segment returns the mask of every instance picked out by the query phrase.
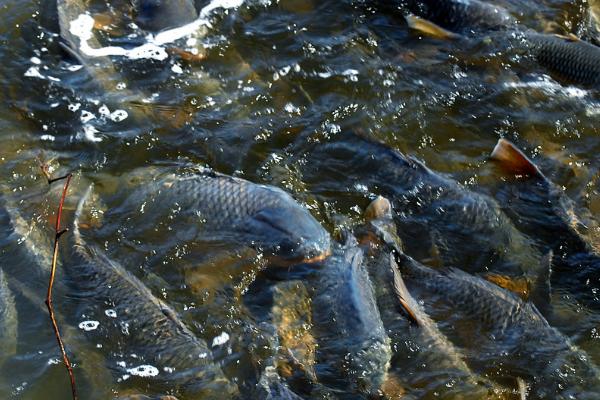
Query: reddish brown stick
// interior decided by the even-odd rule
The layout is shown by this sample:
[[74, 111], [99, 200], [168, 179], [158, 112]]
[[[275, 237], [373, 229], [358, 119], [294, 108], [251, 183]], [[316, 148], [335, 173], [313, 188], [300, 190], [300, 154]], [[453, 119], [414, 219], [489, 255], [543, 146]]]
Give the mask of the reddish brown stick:
[[[52, 260], [50, 276], [46, 299], [45, 302], [48, 309], [53, 328], [59, 347], [61, 351], [63, 360], [68, 372], [70, 380], [73, 400], [77, 400], [78, 398], [74, 376], [71, 363], [66, 353], [65, 349], [54, 314], [54, 310], [52, 298], [52, 293], [55, 277], [58, 253], [58, 246], [60, 237], [67, 231], [67, 229], [61, 230], [61, 218], [65, 199], [72, 176], [70, 173], [65, 176], [59, 178], [51, 179], [47, 174], [48, 184], [66, 178], [58, 208], [55, 229], [55, 234]], [[45, 173], [46, 171], [42, 166], [42, 169]]]

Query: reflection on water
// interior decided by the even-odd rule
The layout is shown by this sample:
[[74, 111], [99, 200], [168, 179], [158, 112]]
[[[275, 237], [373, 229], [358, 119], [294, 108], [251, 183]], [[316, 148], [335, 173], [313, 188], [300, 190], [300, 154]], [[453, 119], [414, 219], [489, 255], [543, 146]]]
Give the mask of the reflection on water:
[[[206, 347], [206, 360], [213, 359], [213, 379], [250, 398], [266, 397], [266, 391], [293, 398], [364, 398], [370, 390], [364, 376], [374, 375], [390, 399], [403, 393], [417, 398], [455, 398], [458, 382], [448, 381], [454, 371], [440, 373], [435, 358], [421, 348], [422, 335], [386, 297], [395, 297], [382, 270], [385, 254], [366, 253], [362, 263], [347, 261], [356, 271], [328, 286], [320, 279], [336, 271], [328, 262], [339, 260], [339, 244], [332, 247], [333, 258], [310, 253], [313, 263], [273, 256], [273, 248], [264, 249], [265, 238], [223, 234], [234, 225], [228, 201], [240, 200], [205, 196], [201, 216], [189, 200], [192, 190], [178, 190], [176, 196], [155, 202], [172, 187], [161, 180], [166, 171], [208, 168], [217, 173], [286, 190], [293, 214], [266, 213], [253, 221], [244, 220], [244, 234], [267, 233], [292, 238], [301, 217], [309, 237], [322, 235], [317, 254], [329, 243], [314, 217], [337, 243], [364, 224], [364, 210], [380, 194], [392, 198], [394, 217], [406, 254], [433, 268], [456, 267], [531, 296], [550, 323], [593, 363], [600, 364], [597, 276], [593, 271], [569, 275], [583, 265], [595, 265], [600, 231], [596, 222], [600, 211], [598, 116], [600, 113], [597, 89], [561, 80], [512, 47], [517, 42], [504, 32], [486, 32], [451, 41], [425, 37], [409, 29], [401, 14], [383, 9], [379, 1], [196, 1], [197, 18], [168, 15], [186, 22], [182, 27], [149, 34], [135, 26], [136, 15], [126, 1], [5, 1], [0, 8], [0, 306], [8, 310], [14, 297], [15, 311], [7, 319], [0, 308], [0, 335], [16, 330], [17, 345], [3, 339], [0, 356], [0, 398], [48, 399], [69, 398], [70, 390], [43, 303], [59, 185], [48, 186], [38, 169], [41, 162], [48, 164], [53, 175], [73, 171], [76, 174], [65, 206], [65, 224], [72, 223], [79, 198], [93, 184], [93, 198], [82, 214], [81, 231], [107, 263], [135, 288], [143, 287], [144, 303], [129, 308], [166, 316], [156, 329], [180, 329]], [[144, 393], [150, 395], [174, 393], [180, 398], [196, 398], [198, 391], [184, 389], [190, 376], [179, 377], [178, 384], [153, 378], [179, 373], [163, 360], [151, 363], [147, 352], [163, 353], [149, 345], [133, 349], [125, 339], [138, 335], [152, 343], [152, 334], [133, 333], [134, 319], [111, 296], [89, 303], [90, 288], [70, 271], [73, 234], [62, 242], [55, 302], [59, 321], [84, 399], [99, 399]], [[510, 361], [479, 362], [499, 349], [469, 348], [471, 333], [491, 334], [466, 318], [457, 321], [440, 317], [446, 311], [441, 303], [426, 305], [438, 323], [433, 329], [452, 343], [468, 365], [459, 364], [478, 385], [495, 390], [498, 398], [519, 398], [517, 377], [535, 376], [537, 371], [519, 371], [518, 353], [501, 355]], [[597, 2], [498, 0], [521, 24], [539, 31], [576, 34], [597, 41]], [[501, 136], [515, 142], [539, 167], [561, 196], [550, 197], [555, 207], [531, 216], [515, 206], [506, 192], [535, 202], [527, 181], [510, 190], [511, 181], [488, 157]], [[553, 210], [564, 210], [586, 245], [586, 258], [563, 248], [552, 258], [551, 291], [538, 298], [536, 290], [554, 244]], [[371, 326], [381, 339], [387, 372], [374, 374], [379, 366], [367, 345], [355, 343]], [[348, 313], [338, 333], [324, 332], [318, 321], [330, 321], [319, 301]], [[352, 310], [364, 298], [377, 297], [378, 313], [369, 313], [369, 319]], [[206, 233], [207, 216], [227, 224], [209, 238]], [[409, 156], [402, 163], [390, 155], [393, 149]], [[342, 286], [345, 296], [332, 296], [327, 290]], [[187, 354], [185, 348], [170, 349], [175, 359]], [[359, 282], [368, 270], [374, 287]], [[275, 254], [288, 244], [275, 242]]]

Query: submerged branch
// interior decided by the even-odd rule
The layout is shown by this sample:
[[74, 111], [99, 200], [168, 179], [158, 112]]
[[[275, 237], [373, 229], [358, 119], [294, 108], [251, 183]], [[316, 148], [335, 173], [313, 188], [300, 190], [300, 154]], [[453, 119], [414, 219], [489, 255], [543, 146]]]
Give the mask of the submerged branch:
[[66, 352], [55, 317], [52, 296], [53, 288], [55, 277], [58, 253], [59, 241], [60, 238], [68, 229], [61, 229], [61, 220], [64, 203], [69, 186], [72, 177], [71, 173], [58, 178], [51, 178], [46, 167], [42, 165], [42, 170], [47, 179], [49, 184], [61, 180], [66, 179], [63, 189], [58, 208], [56, 221], [54, 242], [50, 276], [46, 299], [45, 301], [49, 314], [54, 332], [62, 355], [63, 360], [68, 372], [70, 380], [73, 400], [77, 400], [78, 398], [74, 376], [71, 363]]

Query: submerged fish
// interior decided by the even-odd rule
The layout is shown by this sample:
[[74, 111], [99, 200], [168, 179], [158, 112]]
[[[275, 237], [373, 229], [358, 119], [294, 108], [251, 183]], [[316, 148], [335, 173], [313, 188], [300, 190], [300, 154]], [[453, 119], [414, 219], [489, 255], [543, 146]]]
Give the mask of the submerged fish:
[[465, 362], [465, 356], [441, 331], [406, 287], [394, 258], [393, 251], [401, 251], [402, 244], [396, 233], [391, 204], [386, 198], [378, 197], [369, 206], [366, 211], [368, 222], [365, 230], [373, 235], [374, 239], [370, 244], [375, 246], [369, 268], [374, 283], [378, 306], [384, 323], [396, 353], [392, 361], [392, 368], [396, 365], [403, 382], [407, 380], [411, 387], [411, 393], [423, 397], [434, 395], [441, 398], [482, 399], [501, 399], [516, 398], [516, 394], [484, 377], [473, 372]]
[[279, 353], [278, 368], [283, 376], [292, 376], [299, 372], [306, 380], [316, 382], [315, 366], [316, 342], [313, 334], [312, 305], [308, 290], [300, 279], [277, 283], [273, 288], [273, 305], [271, 309], [271, 316], [279, 341]]
[[[110, 259], [97, 246], [87, 243], [80, 231], [79, 226], [84, 205], [91, 192], [91, 186], [78, 204], [73, 225], [73, 248], [66, 269], [71, 277], [71, 284], [77, 288], [78, 297], [95, 309], [94, 316], [100, 321], [84, 321], [80, 326], [97, 340], [110, 338], [110, 343], [120, 343], [124, 355], [132, 365], [127, 365], [124, 361], [118, 362], [123, 374], [146, 376], [150, 381], [176, 388], [178, 393], [216, 399], [231, 398], [237, 396], [237, 387], [229, 381], [213, 359], [211, 350], [205, 341], [195, 336], [183, 323], [172, 308], [155, 296], [151, 292], [141, 281], [124, 269], [120, 264]], [[100, 308], [105, 308], [103, 315], [99, 314]]]
[[179, 239], [207, 241], [219, 241], [256, 247], [289, 260], [322, 258], [330, 252], [330, 238], [328, 233], [315, 219], [308, 210], [299, 204], [286, 192], [276, 187], [252, 183], [246, 180], [205, 170], [192, 173], [170, 174], [145, 184], [129, 196], [124, 205], [118, 209], [128, 214], [138, 215], [140, 208], [145, 217], [138, 228], [156, 228], [158, 219], [168, 217], [170, 224], [179, 221], [185, 223], [185, 228], [177, 232]]
[[135, 16], [134, 21], [143, 29], [150, 31], [155, 32], [184, 25], [196, 19], [198, 14], [193, 1], [189, 0], [132, 0]]
[[385, 331], [377, 306], [373, 288], [364, 261], [363, 253], [350, 236], [345, 246], [335, 249], [334, 254], [324, 261], [321, 268], [317, 269], [314, 283], [313, 310], [313, 319], [317, 338], [319, 345], [317, 352], [317, 375], [323, 384], [341, 390], [368, 395], [379, 395], [386, 381], [391, 357], [390, 341]]
[[403, 253], [397, 252], [396, 260], [406, 283], [413, 293], [417, 291], [419, 300], [423, 300], [426, 311], [434, 319], [457, 331], [455, 335], [463, 336], [464, 346], [470, 349], [470, 361], [487, 368], [495, 366], [527, 381], [530, 386], [530, 394], [536, 398], [564, 398], [591, 399], [596, 397], [600, 386], [600, 371], [591, 363], [588, 355], [570, 343], [568, 339], [551, 327], [534, 305], [523, 301], [514, 294], [487, 281], [456, 269], [435, 270], [424, 266]]
[[311, 191], [324, 196], [334, 196], [339, 189], [347, 198], [349, 193], [354, 194], [352, 201], [360, 203], [366, 192], [377, 193], [390, 199], [396, 212], [395, 219], [407, 252], [421, 260], [439, 258], [443, 265], [465, 268], [472, 272], [480, 272], [487, 268], [495, 272], [516, 276], [531, 272], [540, 262], [542, 256], [532, 245], [529, 239], [518, 231], [493, 198], [470, 191], [455, 181], [429, 169], [421, 162], [381, 143], [355, 134], [347, 133], [338, 135], [335, 142], [323, 143], [303, 157], [321, 160], [318, 167], [307, 163], [302, 166], [303, 177], [310, 185]]
[[17, 345], [17, 314], [15, 302], [13, 295], [9, 287], [3, 270], [0, 267], [0, 354], [2, 359], [12, 356], [16, 353]]
[[455, 39], [457, 32], [461, 34], [485, 30], [507, 30], [506, 42], [509, 46], [512, 41], [512, 34], [520, 40], [516, 44], [518, 51], [524, 51], [533, 56], [537, 63], [561, 79], [582, 85], [595, 86], [600, 85], [600, 48], [575, 37], [565, 37], [557, 35], [543, 34], [530, 30], [519, 29], [515, 19], [503, 8], [476, 0], [452, 0], [436, 1], [410, 0], [407, 8], [423, 20], [415, 20], [412, 16], [406, 17], [410, 27], [423, 33], [445, 39]]
[[587, 234], [592, 221], [588, 218], [582, 219], [582, 213], [578, 211], [573, 201], [558, 186], [551, 182], [529, 158], [513, 144], [501, 138], [491, 154], [492, 159], [511, 175], [496, 186], [495, 195], [507, 213], [518, 225], [519, 229], [535, 238], [544, 251], [552, 251], [554, 255], [552, 262], [552, 284], [563, 288], [571, 286], [570, 294], [589, 305], [595, 308], [600, 307], [595, 291], [600, 287], [600, 255]]
[[[263, 322], [257, 325], [250, 323], [248, 332], [254, 332], [245, 336], [245, 340], [248, 340], [248, 346], [250, 350], [251, 361], [257, 372], [259, 377], [257, 382], [250, 389], [250, 394], [246, 394], [245, 398], [269, 400], [297, 400], [302, 398], [294, 393], [286, 381], [280, 375], [282, 355], [286, 348], [288, 338], [280, 337], [281, 331], [277, 325], [278, 321], [275, 317], [273, 323]], [[292, 321], [285, 321], [284, 324]], [[295, 302], [292, 298], [291, 302]]]
[[283, 382], [281, 378], [276, 372], [273, 367], [267, 367], [267, 368], [262, 375], [257, 385], [257, 389], [252, 398], [256, 399], [271, 400], [302, 400], [302, 398], [296, 394]]

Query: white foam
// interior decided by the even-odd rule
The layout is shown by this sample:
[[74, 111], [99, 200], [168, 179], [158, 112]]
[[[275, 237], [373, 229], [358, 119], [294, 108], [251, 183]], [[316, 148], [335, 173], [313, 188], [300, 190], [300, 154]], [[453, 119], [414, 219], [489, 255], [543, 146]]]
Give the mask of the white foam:
[[42, 79], [46, 79], [46, 77], [42, 74], [40, 72], [38, 67], [34, 66], [31, 66], [24, 74], [24, 76], [28, 77], [32, 77]]
[[51, 141], [51, 142], [55, 141], [55, 137], [53, 135], [45, 134], [40, 137], [40, 139], [43, 141]]
[[183, 72], [183, 71], [182, 67], [178, 64], [174, 64], [171, 68], [172, 72], [176, 73], [177, 74], [182, 74]]
[[142, 365], [132, 368], [128, 368], [127, 371], [130, 374], [135, 376], [146, 377], [153, 377], [158, 375], [159, 374], [159, 370], [155, 367], [151, 365]]
[[221, 334], [213, 339], [212, 345], [213, 347], [217, 346], [222, 345], [229, 341], [229, 336], [226, 332], [222, 332]]
[[110, 116], [110, 109], [104, 103], [98, 110], [99, 114], [104, 117], [106, 117]]
[[197, 19], [188, 24], [175, 28], [160, 32], [155, 35], [149, 34], [146, 38], [146, 43], [140, 46], [134, 48], [128, 49], [116, 46], [110, 46], [98, 48], [91, 47], [88, 42], [93, 36], [94, 21], [93, 17], [86, 13], [79, 15], [76, 19], [71, 21], [69, 30], [72, 34], [80, 39], [80, 51], [84, 54], [89, 57], [123, 56], [132, 59], [149, 59], [164, 60], [169, 56], [163, 46], [167, 44], [192, 35], [198, 31], [202, 26], [211, 27], [208, 17], [215, 9], [222, 9], [226, 10], [239, 7], [244, 3], [244, 0], [213, 0], [201, 10]]
[[96, 118], [96, 115], [95, 115], [89, 111], [85, 110], [82, 110], [80, 118], [81, 122], [85, 124], [86, 123]]
[[79, 110], [81, 106], [81, 103], [72, 103], [67, 106], [67, 107], [69, 111], [75, 112]]
[[83, 321], [77, 326], [81, 329], [85, 331], [92, 331], [97, 329], [100, 323], [97, 321]]
[[294, 105], [293, 103], [289, 102], [284, 106], [284, 110], [289, 113], [292, 114], [300, 114], [301, 112], [300, 108]]
[[244, 3], [244, 0], [213, 0], [200, 11], [200, 18], [206, 18], [209, 14], [209, 13], [218, 8], [228, 9], [232, 8], [236, 8], [240, 6]]
[[583, 98], [587, 96], [589, 92], [580, 88], [572, 86], [563, 86], [544, 76], [539, 80], [527, 82], [513, 82], [505, 83], [505, 87], [516, 88], [522, 88], [526, 89], [529, 88], [541, 90], [546, 93], [551, 95], [562, 94], [568, 97], [577, 98]]
[[94, 126], [87, 124], [83, 126], [83, 135], [85, 140], [95, 143], [103, 141], [101, 137], [96, 136], [96, 133], [98, 133], [98, 131]]
[[125, 110], [119, 109], [111, 113], [110, 114], [109, 118], [114, 122], [120, 122], [124, 120], [128, 117], [128, 113]]

